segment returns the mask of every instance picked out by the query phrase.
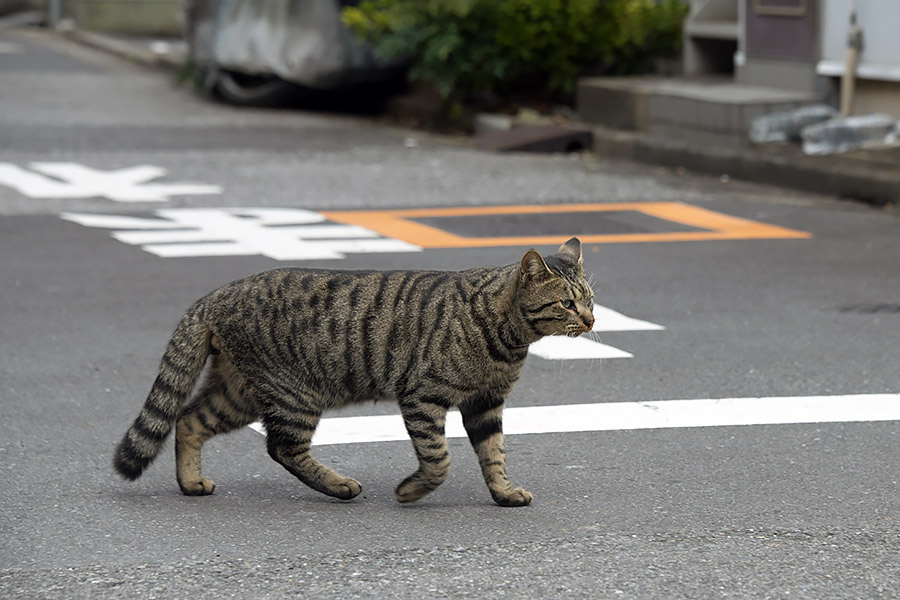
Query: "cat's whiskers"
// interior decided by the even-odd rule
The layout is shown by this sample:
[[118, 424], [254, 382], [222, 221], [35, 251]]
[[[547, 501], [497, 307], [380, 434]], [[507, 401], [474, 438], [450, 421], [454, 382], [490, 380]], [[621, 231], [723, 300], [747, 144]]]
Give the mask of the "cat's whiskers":
[[[592, 330], [586, 333], [586, 336], [591, 340], [599, 344], [601, 343], [600, 333]], [[593, 368], [595, 360], [598, 360], [600, 365], [601, 377], [602, 375], [603, 358], [599, 359], [591, 358], [589, 366], [589, 370], [590, 372]]]
[[[562, 358], [558, 358], [553, 362], [555, 362], [554, 369], [556, 371], [558, 379], [561, 379], [563, 374], [563, 369], [564, 363], [568, 359]], [[554, 333], [547, 337], [560, 337], [562, 336], [569, 337], [568, 333]]]

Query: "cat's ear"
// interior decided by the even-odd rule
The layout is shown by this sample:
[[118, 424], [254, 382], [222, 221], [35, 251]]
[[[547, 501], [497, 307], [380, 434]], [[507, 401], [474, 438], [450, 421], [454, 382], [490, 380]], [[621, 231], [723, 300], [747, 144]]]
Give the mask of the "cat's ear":
[[582, 265], [582, 245], [580, 241], [577, 237], [573, 237], [559, 247], [558, 254], [570, 257], [580, 266]]
[[531, 249], [522, 257], [520, 268], [520, 281], [525, 282], [529, 280], [540, 280], [554, 275], [547, 265], [542, 256], [535, 249]]

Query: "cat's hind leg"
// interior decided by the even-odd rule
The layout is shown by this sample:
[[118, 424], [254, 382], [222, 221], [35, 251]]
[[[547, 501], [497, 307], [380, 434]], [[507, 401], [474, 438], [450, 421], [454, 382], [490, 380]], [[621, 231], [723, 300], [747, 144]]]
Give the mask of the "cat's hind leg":
[[361, 486], [358, 481], [342, 476], [313, 458], [309, 452], [313, 435], [321, 416], [322, 411], [311, 394], [298, 393], [294, 394], [275, 391], [271, 385], [261, 386], [263, 402], [263, 420], [267, 433], [267, 449], [270, 456], [306, 485], [324, 494], [348, 501], [361, 493]]
[[182, 410], [176, 424], [176, 477], [182, 492], [187, 495], [207, 495], [213, 492], [215, 485], [212, 480], [201, 475], [201, 447], [212, 436], [234, 430], [253, 422], [257, 417], [255, 410], [247, 402], [243, 383], [229, 363], [217, 354], [213, 359], [204, 382], [191, 400]]
[[400, 403], [401, 412], [419, 462], [419, 468], [399, 484], [395, 491], [395, 497], [399, 502], [406, 503], [415, 501], [437, 488], [448, 476], [450, 469], [450, 461], [445, 433], [446, 414], [450, 404], [442, 398], [432, 397], [403, 399]]

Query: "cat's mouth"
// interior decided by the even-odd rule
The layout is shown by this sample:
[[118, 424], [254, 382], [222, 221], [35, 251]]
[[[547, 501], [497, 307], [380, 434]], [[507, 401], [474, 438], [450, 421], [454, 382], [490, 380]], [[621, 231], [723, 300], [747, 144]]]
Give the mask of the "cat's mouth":
[[581, 326], [574, 325], [568, 327], [565, 333], [566, 337], [574, 338], [578, 337], [583, 334], [591, 331], [591, 328], [583, 325]]
[[575, 323], [571, 323], [567, 325], [565, 335], [569, 337], [577, 337], [584, 333], [587, 333], [591, 331], [593, 326], [593, 319], [591, 319], [590, 323], [585, 322]]

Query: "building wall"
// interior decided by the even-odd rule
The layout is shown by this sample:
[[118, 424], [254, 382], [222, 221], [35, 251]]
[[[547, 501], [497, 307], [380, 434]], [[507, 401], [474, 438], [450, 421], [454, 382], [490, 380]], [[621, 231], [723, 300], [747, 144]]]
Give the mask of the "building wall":
[[817, 2], [806, 0], [742, 0], [741, 7], [743, 35], [741, 56], [736, 71], [736, 79], [740, 84], [757, 85], [814, 94], [819, 94], [821, 90], [815, 68], [819, 55], [819, 14]]
[[138, 35], [181, 35], [181, 29], [179, 17], [181, 8], [181, 0], [71, 0], [67, 2], [69, 13], [80, 28], [94, 31]]
[[[853, 107], [853, 114], [866, 114], [883, 111], [900, 119], [900, 3], [896, 0], [857, 0], [857, 21], [863, 33], [863, 45], [856, 71], [855, 99]], [[851, 0], [823, 0], [821, 60], [817, 63], [817, 74], [827, 77], [840, 78], [844, 71]]]

